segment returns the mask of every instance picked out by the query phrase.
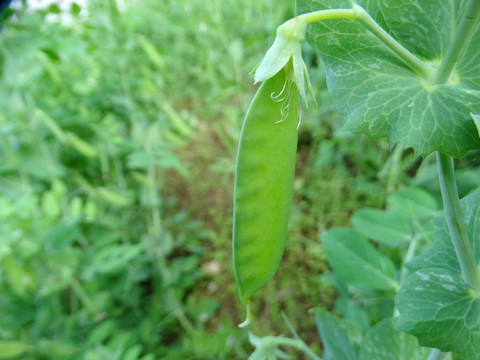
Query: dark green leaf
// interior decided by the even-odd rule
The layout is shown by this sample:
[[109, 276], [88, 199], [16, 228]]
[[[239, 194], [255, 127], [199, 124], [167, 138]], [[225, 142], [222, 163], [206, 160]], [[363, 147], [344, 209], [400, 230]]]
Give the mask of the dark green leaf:
[[406, 218], [394, 213], [376, 209], [361, 209], [352, 216], [351, 221], [357, 231], [361, 232], [364, 235], [373, 240], [390, 245], [397, 245], [410, 239], [412, 235], [412, 230], [410, 225]]
[[338, 276], [346, 283], [374, 290], [382, 290], [395, 289], [398, 285], [396, 278], [395, 269], [392, 262], [373, 247], [363, 235], [350, 228], [335, 228], [325, 232], [321, 236], [322, 241], [329, 263]]
[[[408, 268], [415, 272], [407, 278], [396, 297], [396, 303], [400, 313], [397, 328], [416, 336], [421, 345], [435, 347], [443, 351], [453, 351], [457, 353], [465, 360], [474, 360], [480, 358], [480, 299], [464, 282], [461, 276], [461, 270], [451, 240], [444, 214], [434, 219], [435, 231], [435, 240], [431, 247], [424, 253], [407, 264]], [[480, 215], [480, 189], [461, 200], [462, 208], [477, 265], [480, 259], [480, 230], [479, 225]]]
[[[370, 138], [389, 138], [392, 147], [397, 142], [414, 149], [416, 153], [425, 156], [436, 150], [457, 157], [462, 157], [470, 150], [480, 148], [480, 139], [470, 115], [480, 109], [480, 97], [478, 75], [474, 75], [466, 66], [452, 77], [449, 84], [430, 86], [427, 80], [419, 76], [405, 64], [377, 38], [357, 22], [342, 19], [324, 21], [310, 26], [307, 39], [318, 52], [324, 65], [329, 89], [336, 108], [347, 117], [346, 129], [359, 133], [367, 134]], [[375, 12], [371, 15], [412, 52], [427, 61], [438, 61], [450, 44], [456, 21], [463, 7], [464, 1], [445, 0], [440, 2], [404, 0], [399, 1], [383, 0], [378, 7], [371, 5], [371, 1], [364, 0], [358, 2]], [[328, 8], [350, 8], [350, 2], [346, 0], [325, 1], [298, 0], [299, 13]], [[478, 55], [472, 51], [467, 51], [473, 59], [468, 62], [478, 64]], [[462, 57], [460, 64], [468, 60]]]
[[429, 220], [437, 213], [438, 205], [434, 197], [424, 190], [417, 188], [406, 188], [408, 189], [403, 189], [396, 192], [388, 199], [389, 208], [400, 211], [410, 218], [418, 220]]
[[416, 336], [420, 345], [437, 348], [445, 352], [453, 351], [459, 354], [463, 360], [476, 360], [480, 358], [480, 299], [472, 293], [470, 289], [458, 275], [447, 270], [437, 269], [420, 270], [408, 277], [397, 295], [396, 303], [401, 315], [396, 325], [397, 329]]
[[381, 321], [367, 332], [361, 344], [359, 360], [426, 360], [431, 349], [425, 348], [421, 348], [418, 344], [416, 339], [412, 336], [395, 330], [394, 327], [395, 320], [388, 318]]
[[311, 310], [315, 317], [316, 322], [322, 341], [324, 347], [323, 360], [357, 360], [357, 355], [356, 342], [360, 342], [361, 337], [359, 331], [353, 324], [338, 318], [323, 309], [316, 308]]

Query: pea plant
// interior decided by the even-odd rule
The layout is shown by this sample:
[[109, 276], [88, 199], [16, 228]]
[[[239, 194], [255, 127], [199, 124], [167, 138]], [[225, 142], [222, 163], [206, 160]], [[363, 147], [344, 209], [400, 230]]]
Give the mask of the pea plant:
[[[275, 41], [254, 71], [255, 81], [261, 84], [247, 112], [241, 134], [237, 159], [234, 202], [233, 261], [240, 298], [247, 308], [247, 320], [239, 326], [247, 326], [252, 317], [249, 304], [253, 294], [273, 277], [279, 265], [284, 247], [292, 197], [298, 128], [301, 124], [299, 99], [306, 105], [313, 91], [302, 55], [302, 42], [307, 41], [319, 55], [325, 69], [328, 89], [336, 109], [346, 116], [345, 129], [374, 139], [387, 138], [392, 146], [412, 148], [416, 156], [425, 157], [435, 152], [443, 205], [439, 210], [430, 195], [419, 189], [404, 189], [392, 195], [385, 210], [360, 209], [352, 217], [352, 227], [329, 229], [321, 235], [321, 240], [338, 286], [341, 318], [321, 309], [312, 309], [323, 343], [323, 359], [455, 359], [472, 360], [480, 358], [480, 189], [473, 190], [460, 201], [454, 170], [454, 158], [464, 158], [468, 152], [480, 149], [480, 55], [479, 0], [297, 0], [297, 16], [278, 27]], [[295, 347], [313, 359], [321, 359], [298, 336], [290, 325], [294, 339], [279, 337], [258, 338], [251, 334], [251, 342], [256, 348], [251, 360], [286, 358], [281, 346]], [[375, 298], [377, 311], [365, 311]], [[394, 254], [399, 260], [397, 265], [385, 253]], [[372, 301], [343, 301], [347, 297]]]

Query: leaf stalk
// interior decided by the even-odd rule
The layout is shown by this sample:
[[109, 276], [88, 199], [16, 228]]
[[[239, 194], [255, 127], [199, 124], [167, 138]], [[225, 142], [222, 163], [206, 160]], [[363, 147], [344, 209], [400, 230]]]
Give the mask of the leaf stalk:
[[471, 0], [468, 5], [466, 10], [461, 19], [453, 38], [439, 67], [433, 76], [431, 81], [432, 85], [447, 83], [461, 54], [468, 43], [469, 40], [478, 21], [480, 14], [480, 0]]
[[452, 241], [465, 281], [476, 293], [480, 293], [480, 276], [476, 264], [471, 245], [469, 241], [466, 227], [462, 212], [455, 178], [453, 158], [447, 155], [437, 152], [437, 161], [441, 191], [444, 205], [446, 219]]
[[372, 18], [364, 8], [356, 4], [353, 4], [351, 9], [328, 9], [316, 11], [299, 15], [299, 17], [303, 19], [308, 23], [331, 19], [338, 19], [342, 18], [357, 21], [364, 26], [386, 45], [408, 66], [416, 73], [425, 78], [431, 78], [433, 75], [433, 69], [427, 64], [417, 57], [389, 34]]

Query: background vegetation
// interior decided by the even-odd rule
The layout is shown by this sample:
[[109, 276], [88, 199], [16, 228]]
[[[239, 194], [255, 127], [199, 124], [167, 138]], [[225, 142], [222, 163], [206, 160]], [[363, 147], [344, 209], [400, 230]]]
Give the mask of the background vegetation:
[[[0, 234], [0, 358], [43, 359], [246, 359], [252, 351], [246, 331], [236, 327], [245, 315], [238, 299], [231, 263], [231, 226], [233, 182], [236, 147], [243, 115], [255, 89], [249, 74], [273, 40], [275, 27], [295, 14], [293, 1], [234, 0], [226, 4], [219, 0], [152, 1], [140, 0], [121, 6], [114, 0], [92, 1], [86, 9], [73, 4], [69, 21], [63, 21], [57, 6], [34, 12], [20, 10], [5, 23], [0, 35]], [[341, 131], [343, 121], [332, 108], [319, 62], [311, 50], [305, 49], [318, 102], [302, 114], [293, 212], [285, 256], [276, 279], [255, 296], [253, 307], [256, 335], [289, 333], [281, 314], [285, 313], [302, 338], [314, 349], [322, 351], [313, 319], [306, 310], [314, 306], [332, 310], [337, 297], [317, 234], [328, 228], [347, 224], [354, 210], [363, 207], [383, 208], [388, 194], [408, 183], [437, 191], [430, 159], [421, 164], [399, 148], [390, 153], [386, 143], [372, 143]], [[465, 174], [460, 180], [465, 194], [478, 180], [469, 169], [476, 156], [463, 163]]]

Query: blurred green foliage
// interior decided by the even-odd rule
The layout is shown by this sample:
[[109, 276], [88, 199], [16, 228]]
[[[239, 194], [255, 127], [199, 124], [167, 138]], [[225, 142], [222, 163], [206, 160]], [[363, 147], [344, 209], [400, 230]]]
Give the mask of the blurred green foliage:
[[[290, 10], [252, 1], [237, 2], [226, 7], [219, 1], [141, 1], [122, 9], [113, 1], [92, 2], [86, 10], [73, 5], [70, 22], [50, 21], [60, 11], [55, 5], [43, 11], [19, 10], [0, 33], [1, 80], [0, 93], [0, 232], [0, 358], [49, 359], [215, 359], [243, 357], [242, 335], [231, 320], [219, 328], [207, 329], [208, 321], [220, 306], [220, 299], [204, 297], [192, 302], [189, 295], [194, 287], [208, 276], [208, 267], [202, 267], [211, 235], [176, 205], [179, 200], [166, 184], [175, 180], [186, 181], [192, 170], [178, 156], [195, 134], [225, 115], [241, 119], [237, 93], [244, 93], [246, 68], [245, 58], [260, 45], [273, 25], [257, 18], [276, 20]], [[241, 120], [235, 120], [226, 129], [217, 128], [231, 148], [237, 134], [227, 135]]]
[[[245, 331], [235, 328], [244, 315], [236, 290], [231, 265], [231, 205], [236, 146], [244, 113], [253, 93], [252, 78], [248, 74], [271, 43], [278, 25], [294, 15], [294, 2], [239, 0], [226, 3], [219, 0], [152, 1], [140, 0], [121, 8], [115, 0], [91, 1], [87, 10], [73, 5], [69, 21], [58, 21], [58, 6], [34, 12], [19, 9], [0, 31], [0, 266], [0, 358], [29, 359], [170, 359], [245, 359], [252, 350]], [[313, 307], [334, 308], [336, 297], [331, 281], [320, 275], [329, 271], [318, 237], [325, 228], [347, 224], [355, 209], [383, 206], [387, 195], [403, 183], [416, 168], [409, 154], [398, 150], [391, 153], [385, 143], [369, 143], [341, 131], [342, 119], [332, 108], [318, 60], [311, 49], [304, 48], [319, 103], [302, 114], [292, 219], [283, 264], [273, 282], [259, 293], [252, 305], [258, 334], [289, 331], [280, 313], [285, 312], [300, 335], [315, 349], [320, 348], [314, 319], [304, 310]]]

